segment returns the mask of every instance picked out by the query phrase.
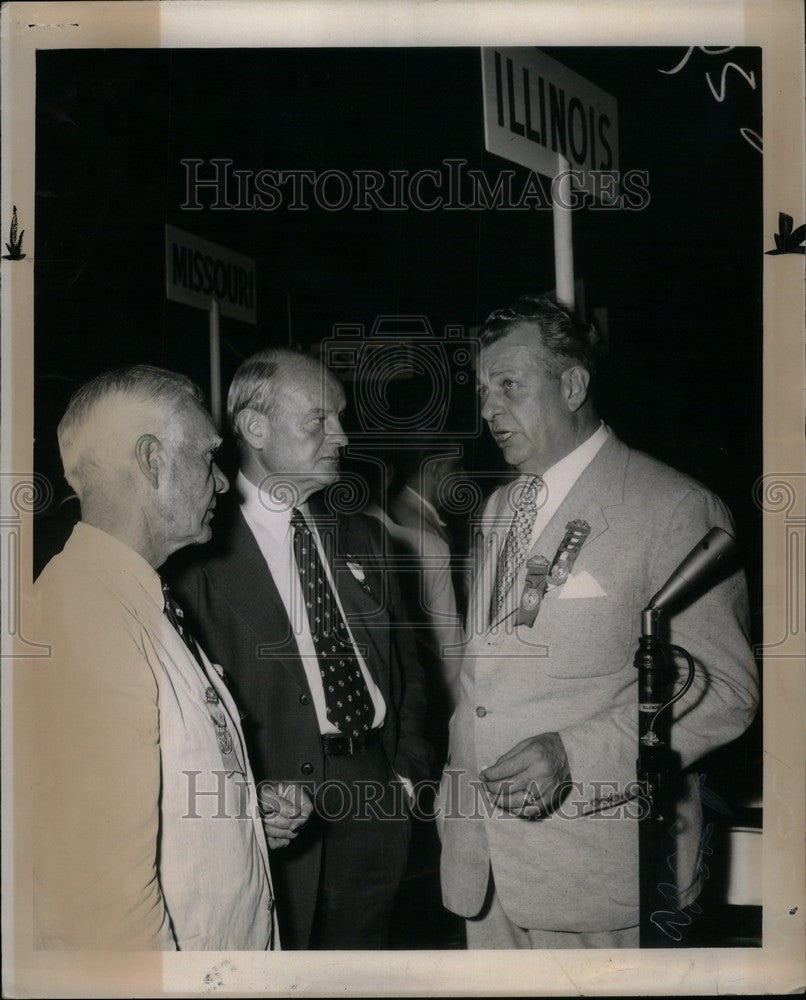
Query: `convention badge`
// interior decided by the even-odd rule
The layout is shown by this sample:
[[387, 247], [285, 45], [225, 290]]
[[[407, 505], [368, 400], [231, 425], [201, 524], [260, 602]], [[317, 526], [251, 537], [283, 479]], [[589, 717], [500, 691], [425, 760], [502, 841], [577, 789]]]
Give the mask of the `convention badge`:
[[567, 523], [566, 532], [555, 554], [548, 576], [548, 583], [555, 587], [564, 584], [571, 572], [582, 546], [590, 533], [590, 525], [582, 519], [576, 519]]
[[358, 559], [353, 555], [347, 553], [345, 559], [346, 565], [355, 579], [369, 596], [374, 598], [374, 594], [370, 585], [366, 578], [365, 572]]
[[514, 625], [524, 625], [531, 627], [535, 622], [547, 585], [547, 576], [549, 568], [548, 560], [542, 556], [535, 556], [528, 559], [526, 564], [527, 572], [519, 607], [516, 612], [514, 620]]

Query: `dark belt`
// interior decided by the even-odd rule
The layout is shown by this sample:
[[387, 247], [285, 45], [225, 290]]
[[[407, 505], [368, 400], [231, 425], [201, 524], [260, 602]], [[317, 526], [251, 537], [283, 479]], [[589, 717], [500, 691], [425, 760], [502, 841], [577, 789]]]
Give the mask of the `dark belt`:
[[325, 756], [342, 755], [350, 755], [361, 752], [367, 747], [380, 742], [383, 727], [377, 727], [358, 737], [350, 737], [340, 734], [328, 734], [321, 737], [323, 752]]

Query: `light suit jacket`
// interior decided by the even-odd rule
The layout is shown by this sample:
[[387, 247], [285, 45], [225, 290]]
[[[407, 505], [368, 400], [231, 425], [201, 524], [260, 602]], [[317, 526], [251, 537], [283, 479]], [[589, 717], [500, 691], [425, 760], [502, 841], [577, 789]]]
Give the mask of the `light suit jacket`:
[[[640, 633], [640, 612], [711, 526], [731, 527], [730, 515], [719, 499], [695, 481], [628, 447], [611, 434], [542, 532], [531, 551], [551, 561], [571, 519], [583, 518], [592, 528], [566, 584], [548, 592], [533, 626], [489, 628], [489, 585], [512, 512], [506, 510], [506, 490], [499, 490], [489, 501], [460, 682], [459, 703], [450, 724], [450, 753], [440, 792], [443, 896], [446, 907], [467, 918], [480, 913], [491, 868], [504, 912], [521, 927], [589, 932], [631, 926], [638, 922], [637, 807], [595, 811], [595, 800], [624, 792], [636, 778], [637, 736], [637, 672], [632, 662]], [[739, 570], [671, 616], [669, 640], [689, 650], [698, 666], [694, 685], [675, 707], [671, 740], [684, 768], [711, 750], [739, 736], [752, 719], [757, 703], [757, 673], [748, 643], [747, 600], [744, 576]], [[558, 732], [565, 746], [574, 787], [556, 814], [535, 822], [492, 812], [478, 789], [478, 773], [521, 740], [545, 732]], [[678, 805], [677, 874], [681, 906], [697, 895], [701, 812], [693, 774]], [[514, 586], [520, 596], [527, 571], [524, 563]]]
[[[50, 657], [20, 671], [15, 692], [26, 780], [31, 789], [35, 937], [38, 947], [74, 950], [264, 950], [272, 946], [274, 919], [268, 852], [258, 808], [256, 790], [235, 705], [220, 676], [202, 651], [200, 665], [164, 615], [160, 578], [136, 552], [107, 534], [80, 522], [62, 552], [50, 562], [34, 587], [36, 639], [50, 645]], [[212, 687], [235, 751], [223, 757], [207, 703]]]

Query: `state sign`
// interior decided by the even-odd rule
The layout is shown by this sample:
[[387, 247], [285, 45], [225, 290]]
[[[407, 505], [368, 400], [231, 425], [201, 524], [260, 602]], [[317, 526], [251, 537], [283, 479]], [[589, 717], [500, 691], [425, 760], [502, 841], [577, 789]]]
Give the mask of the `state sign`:
[[[565, 158], [574, 174], [574, 186], [603, 201], [611, 202], [618, 187], [618, 134], [617, 103], [614, 98], [541, 51], [533, 48], [483, 48], [482, 56], [485, 144], [487, 150], [553, 179], [559, 171], [559, 155]], [[615, 176], [615, 183], [603, 182], [602, 173]]]
[[209, 310], [213, 299], [218, 300], [221, 314], [255, 324], [257, 320], [256, 307], [256, 262], [250, 258], [166, 224], [166, 293], [167, 299]]

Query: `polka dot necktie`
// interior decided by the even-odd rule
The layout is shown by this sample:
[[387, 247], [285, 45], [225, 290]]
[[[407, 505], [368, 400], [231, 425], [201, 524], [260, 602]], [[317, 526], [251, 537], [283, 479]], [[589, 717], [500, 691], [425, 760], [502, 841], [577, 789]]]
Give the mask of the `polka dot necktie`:
[[314, 538], [302, 514], [294, 508], [291, 521], [294, 531], [293, 547], [312, 636], [317, 654], [324, 692], [327, 718], [343, 734], [350, 737], [359, 737], [371, 728], [374, 715], [374, 707], [345, 623], [330, 585]]
[[537, 496], [543, 484], [542, 476], [534, 476], [524, 483], [515, 509], [515, 513], [499, 557], [490, 609], [490, 619], [491, 625], [499, 620], [508, 593], [514, 583], [518, 569], [524, 560], [530, 548], [531, 534], [537, 514]]

